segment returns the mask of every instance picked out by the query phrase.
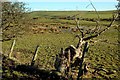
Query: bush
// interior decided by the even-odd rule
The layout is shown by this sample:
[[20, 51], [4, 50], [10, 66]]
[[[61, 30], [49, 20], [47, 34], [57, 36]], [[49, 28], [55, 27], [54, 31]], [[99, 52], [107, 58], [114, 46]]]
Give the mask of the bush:
[[22, 22], [27, 20], [25, 20], [26, 18], [26, 12], [29, 10], [25, 7], [25, 3], [21, 2], [3, 2], [2, 5], [2, 24], [1, 24], [3, 32], [3, 40], [8, 40], [12, 38], [17, 36], [18, 35], [18, 31], [19, 32], [24, 28], [23, 24], [24, 26], [24, 22]]

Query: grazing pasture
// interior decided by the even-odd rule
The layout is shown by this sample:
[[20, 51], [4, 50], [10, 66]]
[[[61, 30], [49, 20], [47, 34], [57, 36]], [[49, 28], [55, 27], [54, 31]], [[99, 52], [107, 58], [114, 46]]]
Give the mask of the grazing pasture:
[[[25, 14], [29, 16], [29, 24], [25, 26], [27, 28], [26, 29], [25, 33], [15, 38], [16, 42], [12, 55], [13, 58], [17, 59], [19, 63], [19, 64], [26, 65], [30, 65], [36, 46], [39, 45], [40, 47], [38, 53], [37, 60], [35, 61], [35, 65], [38, 69], [42, 69], [49, 72], [53, 70], [55, 70], [54, 65], [56, 54], [60, 53], [60, 49], [62, 48], [64, 49], [70, 45], [72, 45], [76, 46], [78, 41], [78, 39], [73, 37], [76, 37], [74, 36], [81, 33], [77, 30], [75, 30], [76, 26], [75, 21], [72, 19], [67, 18], [70, 16], [70, 17], [76, 14], [80, 14], [76, 16], [81, 19], [80, 20], [80, 27], [88, 28], [92, 28], [96, 26], [97, 14], [93, 11], [44, 11], [34, 11], [36, 12], [32, 12]], [[89, 45], [89, 49], [85, 56], [85, 62], [89, 64], [88, 69], [89, 67], [89, 71], [88, 74], [84, 75], [83, 74], [83, 78], [101, 78], [105, 79], [116, 78], [120, 78], [119, 75], [120, 73], [119, 50], [118, 46], [120, 45], [119, 42], [118, 35], [119, 33], [117, 29], [118, 28], [118, 24], [119, 23], [115, 22], [110, 29], [105, 32], [96, 38], [93, 39], [97, 41], [98, 42], [92, 43]], [[100, 24], [101, 28], [103, 28], [107, 26], [110, 22], [112, 18], [112, 16], [115, 11], [100, 11], [99, 13], [98, 11], [100, 18]], [[16, 78], [24, 77], [28, 77], [30, 75], [29, 74], [18, 71], [13, 70], [13, 73], [10, 72], [10, 66], [6, 67], [6, 72], [8, 73], [3, 73], [3, 76], [7, 78], [8, 77], [16, 76]], [[10, 51], [11, 45], [14, 39], [8, 41], [4, 41], [2, 44], [2, 49], [4, 54], [7, 55], [11, 52]], [[76, 72], [73, 71], [75, 75], [72, 77], [76, 78], [77, 76]], [[36, 76], [32, 74], [32, 79], [36, 78]], [[2, 63], [6, 64], [8, 63], [4, 62]], [[17, 67], [18, 63], [15, 64]], [[61, 75], [58, 73], [57, 73], [57, 74]]]

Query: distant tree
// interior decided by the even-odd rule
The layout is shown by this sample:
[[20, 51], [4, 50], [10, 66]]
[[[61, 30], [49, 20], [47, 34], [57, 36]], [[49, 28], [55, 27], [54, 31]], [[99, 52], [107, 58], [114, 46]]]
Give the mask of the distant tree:
[[12, 38], [17, 36], [19, 33], [24, 27], [24, 25], [26, 17], [26, 12], [29, 10], [25, 7], [25, 3], [21, 2], [3, 2], [2, 5], [2, 24], [1, 24], [3, 32], [3, 40], [8, 40]]

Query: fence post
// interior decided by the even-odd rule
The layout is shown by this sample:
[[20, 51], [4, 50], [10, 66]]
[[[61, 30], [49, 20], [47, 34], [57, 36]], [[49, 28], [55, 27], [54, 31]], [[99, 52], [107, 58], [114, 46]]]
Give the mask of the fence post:
[[61, 52], [60, 52], [63, 56], [64, 52], [63, 47], [62, 49], [61, 47]]
[[34, 66], [35, 61], [36, 61], [39, 48], [39, 45], [36, 46], [38, 47], [36, 47], [34, 55], [31, 62], [31, 66]]
[[11, 58], [13, 51], [16, 41], [15, 39], [12, 44], [10, 52], [8, 56], [10, 57], [8, 58]]
[[68, 60], [69, 68], [68, 75], [68, 79], [72, 78], [71, 77], [71, 54], [69, 49], [68, 52]]
[[82, 53], [81, 61], [79, 65], [80, 66], [79, 69], [77, 80], [81, 80], [82, 78], [79, 79], [80, 76], [81, 78], [83, 71], [82, 73], [83, 69], [82, 71], [82, 65], [84, 60], [84, 56], [88, 49], [88, 42], [86, 42], [84, 46], [83, 55]]

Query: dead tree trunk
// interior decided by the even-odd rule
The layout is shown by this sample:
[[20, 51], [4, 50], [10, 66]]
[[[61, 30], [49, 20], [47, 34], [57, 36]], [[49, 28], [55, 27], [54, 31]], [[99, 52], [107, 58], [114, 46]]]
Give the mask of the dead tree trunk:
[[[82, 76], [83, 72], [82, 67], [84, 59], [85, 53], [87, 52], [88, 48], [88, 42], [86, 42], [84, 46], [83, 55], [82, 53], [81, 61], [79, 65], [80, 66], [79, 69], [77, 80], [79, 80], [79, 77], [80, 77]], [[81, 79], [83, 78], [80, 78]]]
[[35, 62], [36, 61], [39, 48], [39, 45], [37, 45], [34, 55], [31, 62], [31, 66], [34, 66]]
[[15, 39], [12, 44], [10, 52], [8, 56], [10, 57], [8, 58], [11, 58], [13, 51], [16, 41]]

